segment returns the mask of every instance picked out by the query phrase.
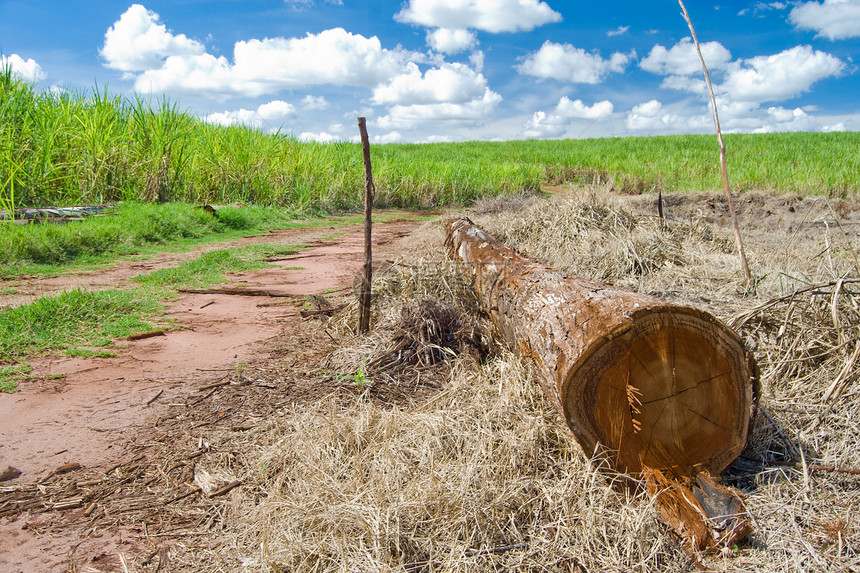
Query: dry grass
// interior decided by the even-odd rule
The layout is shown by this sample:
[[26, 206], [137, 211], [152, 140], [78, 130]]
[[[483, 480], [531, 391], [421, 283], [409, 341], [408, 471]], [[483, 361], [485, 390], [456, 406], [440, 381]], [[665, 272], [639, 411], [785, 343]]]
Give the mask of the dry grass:
[[[436, 372], [438, 387], [391, 404], [362, 391], [349, 403], [334, 395], [259, 426], [233, 445], [256, 461], [243, 478], [245, 487], [235, 490], [230, 525], [210, 546], [196, 548], [195, 566], [214, 571], [688, 571], [693, 565], [657, 518], [646, 495], [622, 486], [580, 450], [531, 377], [526, 363], [498, 348], [481, 360], [463, 354]], [[860, 294], [858, 290], [856, 204], [761, 196], [741, 196], [739, 203], [756, 290], [744, 292], [732, 242], [717, 196], [667, 197], [668, 223], [657, 219], [652, 197], [622, 198], [590, 189], [551, 202], [525, 200], [482, 204], [471, 215], [480, 225], [525, 253], [562, 269], [705, 308], [738, 326], [756, 350], [763, 372], [763, 406], [747, 449], [725, 478], [745, 491], [757, 528], [744, 545], [717, 555], [699, 556], [706, 569], [720, 571], [848, 571], [860, 568], [860, 477], [824, 466], [860, 468], [858, 352], [860, 336]], [[365, 338], [350, 337], [348, 325], [355, 325], [354, 308], [336, 320], [345, 346], [328, 359], [328, 368], [365, 375], [368, 387], [394, 386], [429, 373], [423, 366], [399, 365], [408, 374], [383, 376], [368, 366], [402, 342], [397, 333], [409, 324], [426, 324], [402, 309], [429, 298], [464, 316], [478, 308], [467, 286], [441, 257], [400, 263], [375, 279], [375, 330]], [[441, 245], [439, 222], [427, 226], [425, 244]]]

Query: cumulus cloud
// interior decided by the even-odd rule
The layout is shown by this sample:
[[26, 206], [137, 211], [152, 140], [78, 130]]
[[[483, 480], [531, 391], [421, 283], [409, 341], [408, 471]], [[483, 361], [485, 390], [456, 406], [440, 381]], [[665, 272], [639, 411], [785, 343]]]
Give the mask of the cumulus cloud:
[[486, 78], [480, 73], [461, 63], [444, 63], [440, 66], [429, 69], [423, 74], [416, 64], [409, 64], [406, 72], [375, 88], [371, 100], [374, 104], [391, 106], [387, 114], [378, 120], [382, 129], [401, 129], [413, 127], [423, 122], [451, 121], [468, 124], [478, 122], [488, 118], [502, 98], [488, 87]]
[[160, 23], [159, 15], [139, 4], [132, 4], [114, 25], [108, 28], [100, 55], [105, 59], [107, 67], [127, 72], [137, 72], [159, 67], [166, 58], [173, 56], [188, 56], [204, 54], [205, 50], [201, 43], [187, 37], [183, 34], [175, 35]]
[[832, 40], [860, 37], [860, 0], [825, 0], [821, 2], [801, 2], [792, 9], [789, 15], [789, 19], [797, 28], [817, 31], [819, 37], [825, 37]]
[[403, 141], [403, 137], [398, 131], [393, 131], [386, 134], [374, 136], [372, 141], [379, 144], [396, 143]]
[[30, 83], [35, 83], [44, 79], [47, 77], [39, 64], [32, 57], [25, 60], [17, 54], [12, 54], [9, 56], [0, 56], [0, 70], [4, 70], [8, 67], [15, 76], [24, 81]]
[[561, 15], [553, 10], [544, 2], [537, 0], [409, 0], [408, 4], [394, 17], [397, 21], [434, 28], [463, 29], [475, 29], [493, 33], [527, 31], [548, 23], [561, 21]]
[[223, 56], [217, 57], [206, 52], [202, 44], [181, 34], [176, 35], [161, 24], [159, 15], [134, 3], [107, 32], [104, 45], [100, 51], [107, 67], [126, 72], [126, 77], [135, 81], [135, 90], [143, 92], [164, 92], [221, 99], [239, 96], [257, 96], [285, 89], [298, 89], [321, 84], [373, 87], [402, 72], [407, 62], [423, 60], [426, 56], [399, 49], [386, 50], [375, 36], [369, 38], [337, 28], [299, 38], [268, 38], [235, 42], [232, 62]]
[[449, 63], [437, 68], [431, 68], [423, 74], [415, 63], [409, 65], [406, 73], [394, 78], [388, 83], [375, 87], [372, 100], [376, 104], [404, 104], [408, 105], [442, 103], [463, 103], [482, 98], [487, 88], [486, 78], [465, 65], [457, 63]]
[[571, 125], [573, 121], [577, 119], [598, 120], [609, 116], [613, 113], [614, 107], [610, 101], [606, 100], [588, 106], [579, 99], [571, 101], [567, 96], [563, 96], [559, 101], [554, 110], [548, 114], [543, 111], [535, 112], [532, 119], [525, 125], [524, 136], [537, 138], [558, 137], [564, 134]]
[[684, 114], [675, 113], [665, 109], [660, 101], [654, 99], [647, 102], [634, 106], [625, 119], [625, 126], [632, 131], [640, 131], [658, 133], [666, 133], [694, 129], [702, 126], [701, 118], [692, 118]]
[[399, 49], [391, 50], [383, 49], [377, 37], [368, 38], [347, 32], [340, 27], [299, 38], [269, 38], [240, 41], [235, 44], [232, 64], [223, 56], [217, 58], [209, 54], [168, 57], [160, 68], [148, 70], [137, 76], [134, 87], [140, 91], [171, 91], [183, 93], [210, 95], [223, 98], [241, 95], [260, 95], [286, 89], [295, 89], [324, 84], [372, 87], [400, 72], [408, 61], [417, 56]]
[[222, 125], [242, 124], [259, 129], [264, 128], [279, 129], [285, 120], [292, 118], [296, 115], [296, 109], [290, 104], [280, 100], [276, 100], [261, 105], [255, 110], [242, 109], [209, 114], [204, 119], [205, 121]]
[[449, 54], [456, 54], [472, 48], [477, 45], [477, 37], [475, 33], [465, 29], [438, 28], [438, 29], [428, 31], [426, 36], [427, 44], [432, 48], [437, 51]]
[[[640, 67], [645, 70], [660, 75], [666, 75], [683, 76], [701, 73], [702, 69], [695, 45], [688, 36], [669, 49], [659, 44], [655, 45], [646, 57], [641, 60]], [[720, 42], [712, 41], [700, 45], [703, 57], [709, 69], [713, 70], [723, 68], [731, 61], [731, 53]]]
[[606, 32], [608, 37], [612, 37], [622, 35], [628, 32], [630, 28], [630, 26], [619, 26], [617, 29]]
[[427, 103], [408, 105], [394, 105], [389, 109], [388, 114], [379, 118], [378, 125], [383, 129], [409, 129], [424, 123], [449, 122], [461, 124], [475, 124], [487, 119], [491, 116], [496, 106], [502, 101], [502, 96], [485, 87], [482, 97], [462, 103]]
[[623, 71], [635, 53], [629, 55], [616, 52], [607, 60], [602, 58], [599, 54], [587, 52], [570, 44], [557, 44], [547, 40], [538, 51], [527, 56], [516, 68], [520, 73], [536, 77], [540, 79], [555, 79], [575, 83], [597, 84], [607, 75], [612, 72], [618, 73]]
[[339, 141], [346, 141], [347, 139], [343, 137], [323, 131], [319, 133], [307, 132], [302, 132], [299, 137], [300, 141], [308, 142], [312, 141], [320, 143], [329, 143]]
[[320, 96], [306, 95], [302, 100], [302, 105], [305, 109], [313, 111], [318, 110], [324, 110], [329, 107], [329, 103], [324, 97]]
[[[778, 101], [792, 98], [810, 89], [814, 83], [825, 78], [839, 76], [845, 69], [845, 63], [836, 57], [808, 46], [797, 46], [769, 56], [760, 56], [732, 61], [730, 52], [718, 42], [702, 43], [702, 52], [709, 69], [722, 72], [722, 82], [716, 82], [714, 89], [717, 93], [726, 95], [730, 100], [759, 102]], [[688, 91], [702, 95], [707, 94], [704, 82], [686, 77], [703, 72], [691, 38], [685, 38], [669, 49], [657, 44], [639, 64], [641, 68], [650, 72], [667, 76], [663, 81], [664, 88]]]
[[742, 60], [729, 66], [725, 80], [718, 88], [721, 93], [729, 94], [734, 100], [763, 102], [770, 101], [779, 101], [789, 99], [809, 90], [814, 83], [822, 79], [841, 75], [846, 65], [839, 59], [822, 51], [814, 50], [809, 46], [797, 46], [770, 56], [760, 56]]

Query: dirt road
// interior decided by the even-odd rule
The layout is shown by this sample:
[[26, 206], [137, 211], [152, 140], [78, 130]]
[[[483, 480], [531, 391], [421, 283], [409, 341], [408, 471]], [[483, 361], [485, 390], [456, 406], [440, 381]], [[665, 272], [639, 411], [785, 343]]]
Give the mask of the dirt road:
[[[43, 480], [59, 467], [108, 468], [128, 453], [128, 445], [182, 403], [197, 389], [241, 372], [246, 364], [263, 363], [270, 357], [266, 340], [298, 330], [302, 320], [298, 312], [307, 295], [339, 296], [350, 292], [354, 277], [363, 263], [363, 229], [358, 226], [273, 232], [242, 243], [307, 244], [311, 247], [277, 261], [275, 267], [229, 276], [230, 282], [297, 298], [274, 298], [211, 293], [187, 294], [168, 306], [165, 318], [173, 320], [178, 327], [163, 335], [119, 345], [115, 357], [98, 359], [49, 356], [30, 360], [32, 378], [22, 383], [18, 393], [0, 395], [0, 469], [10, 464], [23, 472], [19, 478], [1, 483], [0, 494]], [[111, 533], [100, 541], [80, 538], [80, 530], [62, 528], [62, 514], [11, 512], [11, 517], [0, 517], [0, 571], [61, 571], [86, 562], [92, 571], [122, 570], [113, 558], [99, 564], [99, 554], [112, 554], [122, 539]], [[143, 261], [121, 263], [107, 270], [17, 284], [16, 289], [38, 295], [69, 288], [114, 288], [124, 286], [131, 277], [196, 256], [201, 251], [171, 254]], [[377, 268], [396, 257], [396, 242], [418, 224], [415, 220], [403, 219], [374, 225], [374, 261]]]

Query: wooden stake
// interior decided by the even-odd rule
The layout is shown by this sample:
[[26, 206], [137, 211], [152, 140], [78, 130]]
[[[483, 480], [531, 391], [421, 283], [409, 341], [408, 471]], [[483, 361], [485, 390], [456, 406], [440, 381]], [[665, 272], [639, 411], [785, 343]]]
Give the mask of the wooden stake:
[[369, 140], [366, 128], [366, 121], [364, 117], [358, 117], [358, 123], [361, 140], [365, 173], [365, 209], [364, 213], [365, 231], [364, 241], [365, 245], [365, 258], [363, 278], [359, 300], [360, 308], [358, 333], [366, 333], [370, 327], [371, 297], [372, 265], [372, 218], [373, 184]]
[[747, 287], [751, 284], [751, 276], [744, 250], [743, 242], [739, 227], [737, 216], [727, 174], [726, 149], [722, 136], [714, 93], [709, 75], [693, 25], [683, 1], [679, 0], [682, 11], [682, 15], [687, 23], [692, 35], [703, 70], [710, 98], [720, 152], [720, 164], [724, 188], [732, 221], [741, 264]]

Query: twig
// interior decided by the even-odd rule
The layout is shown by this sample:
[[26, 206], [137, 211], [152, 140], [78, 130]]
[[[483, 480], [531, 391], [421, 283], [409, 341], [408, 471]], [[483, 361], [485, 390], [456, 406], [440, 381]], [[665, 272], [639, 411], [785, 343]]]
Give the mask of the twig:
[[144, 339], [161, 336], [165, 336], [166, 334], [164, 330], [155, 330], [151, 331], [129, 335], [126, 340], [133, 341], [142, 340]]
[[855, 346], [853, 353], [845, 363], [842, 369], [826, 392], [822, 402], [827, 403], [835, 392], [837, 398], [841, 395], [844, 388], [852, 377], [852, 373], [857, 374], [854, 369], [854, 365], [860, 355], [860, 340], [858, 340]]
[[228, 385], [232, 382], [229, 380], [221, 381], [203, 386], [197, 389], [199, 391], [204, 391], [223, 386]]
[[282, 297], [287, 298], [294, 298], [301, 295], [285, 293], [279, 293], [257, 289], [222, 288], [218, 289], [179, 289], [178, 292], [189, 294], [221, 294], [226, 295], [249, 296]]
[[501, 553], [529, 546], [529, 542], [515, 544], [495, 547], [493, 548], [477, 550], [470, 550], [465, 552], [465, 556], [468, 557]]
[[726, 149], [722, 136], [714, 93], [708, 70], [691, 20], [683, 1], [678, 0], [682, 10], [682, 14], [688, 25], [702, 66], [710, 98], [719, 146], [721, 171], [725, 192], [732, 221], [741, 264], [747, 287], [751, 284], [751, 276], [744, 250], [743, 243], [728, 177], [726, 159]]
[[212, 396], [217, 390], [217, 388], [212, 388], [208, 393], [192, 402], [192, 403], [189, 405], [194, 406]]
[[222, 495], [227, 493], [236, 487], [242, 484], [242, 480], [236, 480], [219, 487], [209, 493], [208, 497], [214, 497]]
[[146, 402], [146, 406], [149, 406], [154, 402], [163, 394], [164, 390], [160, 389], [156, 395]]
[[791, 299], [797, 295], [816, 290], [836, 286], [837, 283], [847, 284], [860, 283], [860, 278], [854, 279], [848, 277], [823, 283], [817, 284], [795, 290], [785, 295], [774, 298], [743, 313], [735, 315], [729, 322], [730, 326], [735, 329], [740, 329], [751, 317], [780, 303]]
[[181, 500], [194, 494], [200, 492], [200, 488], [197, 486], [193, 486], [191, 490], [183, 494], [181, 494], [163, 503], [163, 505], [167, 505]]
[[786, 436], [761, 402], [759, 405], [759, 409], [771, 424], [779, 436], [783, 439], [785, 444], [791, 451], [792, 455], [795, 459], [800, 457], [800, 452], [793, 442]]

